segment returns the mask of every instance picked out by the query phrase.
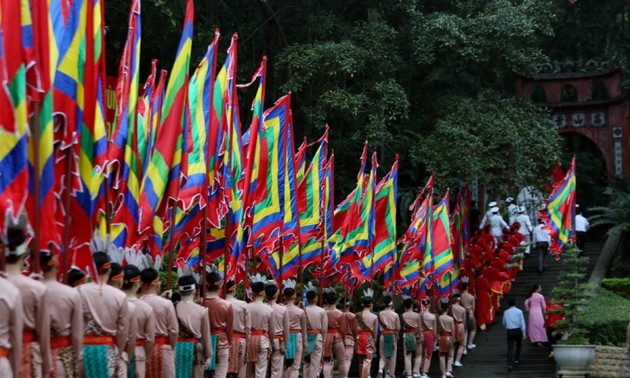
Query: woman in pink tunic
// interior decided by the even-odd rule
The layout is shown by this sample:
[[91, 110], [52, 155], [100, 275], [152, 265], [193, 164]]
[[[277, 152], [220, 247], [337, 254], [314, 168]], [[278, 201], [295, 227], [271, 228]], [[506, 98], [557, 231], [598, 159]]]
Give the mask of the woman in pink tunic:
[[545, 318], [546, 306], [544, 297], [541, 293], [542, 289], [541, 285], [534, 285], [530, 293], [530, 297], [525, 300], [525, 307], [528, 312], [528, 334], [531, 343], [537, 344], [542, 347], [542, 343], [548, 342], [545, 327]]

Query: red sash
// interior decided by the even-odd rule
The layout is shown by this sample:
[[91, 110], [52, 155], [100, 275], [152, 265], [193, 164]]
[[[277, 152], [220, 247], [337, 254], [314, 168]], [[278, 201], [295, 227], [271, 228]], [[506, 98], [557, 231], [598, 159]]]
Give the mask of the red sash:
[[169, 337], [165, 336], [155, 336], [155, 340], [154, 344], [157, 345], [166, 345], [170, 344], [170, 342]]
[[26, 344], [38, 341], [37, 340], [37, 335], [35, 331], [33, 330], [28, 329], [24, 329], [22, 335], [22, 344]]
[[139, 339], [136, 339], [135, 344], [136, 347], [143, 347], [144, 345], [145, 339], [141, 338], [137, 338]]
[[83, 338], [83, 344], [86, 345], [116, 345], [116, 339], [114, 336], [108, 335], [92, 335], [86, 334]]
[[72, 345], [72, 342], [70, 336], [62, 336], [58, 337], [54, 337], [50, 339], [50, 345], [52, 349], [58, 349], [68, 347]]

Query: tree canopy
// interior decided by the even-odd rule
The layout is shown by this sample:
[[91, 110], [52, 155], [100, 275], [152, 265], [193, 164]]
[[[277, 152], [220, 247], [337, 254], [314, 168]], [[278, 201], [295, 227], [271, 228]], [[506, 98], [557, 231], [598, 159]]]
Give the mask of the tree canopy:
[[[199, 61], [217, 28], [223, 31], [220, 60], [225, 55], [230, 33], [239, 32], [239, 82], [248, 80], [263, 55], [268, 55], [270, 65], [267, 93], [267, 106], [289, 90], [292, 94], [296, 137], [319, 138], [326, 122], [331, 125], [330, 143], [336, 154], [336, 186], [339, 196], [347, 194], [353, 186], [363, 139], [369, 139], [371, 148], [378, 152], [383, 174], [397, 153], [401, 154], [399, 183], [401, 195], [411, 195], [433, 171], [437, 172], [438, 186], [455, 188], [473, 177], [502, 194], [513, 193], [524, 184], [542, 184], [553, 162], [559, 159], [561, 140], [556, 134], [547, 111], [514, 97], [514, 71], [527, 72], [550, 59], [601, 57], [629, 64], [630, 4], [622, 0], [599, 2], [581, 0], [572, 6], [567, 0], [397, 0], [393, 1], [317, 0], [198, 1], [196, 6], [193, 65]], [[146, 77], [152, 58], [158, 58], [162, 67], [169, 68], [173, 60], [180, 34], [185, 1], [152, 0], [143, 2], [142, 77]], [[129, 0], [106, 0], [108, 72], [115, 73], [126, 33]], [[253, 93], [244, 93], [242, 109], [247, 109]]]

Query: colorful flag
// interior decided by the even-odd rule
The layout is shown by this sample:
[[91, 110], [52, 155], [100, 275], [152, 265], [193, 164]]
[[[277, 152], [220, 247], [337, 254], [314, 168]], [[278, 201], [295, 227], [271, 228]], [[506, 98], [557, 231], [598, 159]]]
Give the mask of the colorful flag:
[[[448, 189], [440, 202], [433, 208], [432, 241], [432, 268], [433, 272], [430, 276], [433, 282], [441, 282], [445, 274], [454, 272], [454, 261], [452, 249], [452, 242], [450, 226], [449, 209], [449, 205], [450, 197]], [[425, 274], [427, 274], [425, 265]]]
[[303, 141], [298, 150], [294, 158], [296, 170], [296, 178], [298, 185], [301, 185], [302, 181], [304, 178], [306, 171], [306, 151], [309, 145], [305, 136]]
[[[208, 175], [208, 155], [216, 152], [208, 150], [208, 135], [210, 131], [210, 110], [212, 103], [216, 67], [217, 51], [220, 33], [216, 30], [214, 39], [208, 48], [206, 53], [191, 78], [189, 88], [189, 107], [191, 115], [190, 129], [186, 134], [188, 138], [184, 157], [185, 167], [182, 172], [184, 179], [179, 194], [179, 199], [184, 210], [186, 210], [195, 203], [199, 203], [203, 209], [208, 201], [208, 188], [210, 183]], [[218, 218], [212, 218], [212, 224], [218, 223]]]
[[546, 202], [545, 208], [540, 210], [540, 218], [546, 223], [544, 228], [548, 230], [551, 238], [550, 251], [554, 255], [559, 256], [564, 248], [568, 246], [573, 240], [575, 236], [575, 216], [576, 198], [575, 194], [576, 184], [576, 159], [574, 155], [571, 165], [565, 176], [562, 180], [555, 183], [553, 190]]
[[361, 260], [356, 262], [358, 263], [363, 277], [371, 277], [373, 280], [374, 275], [383, 273], [384, 283], [384, 287], [387, 291], [392, 289], [394, 264], [396, 256], [396, 210], [398, 167], [398, 156], [396, 156], [396, 160], [392, 166], [390, 171], [379, 183], [376, 188], [375, 203], [375, 235], [372, 252]]
[[[144, 232], [151, 227], [154, 216], [161, 207], [170, 180], [179, 190], [179, 177], [173, 177], [173, 173], [178, 173], [182, 155], [184, 131], [183, 126], [185, 121], [188, 90], [188, 75], [190, 59], [193, 27], [194, 7], [192, 0], [187, 0], [187, 4], [183, 32], [166, 90], [162, 112], [165, 116], [161, 123], [156, 136], [154, 151], [141, 186], [140, 215], [140, 221], [139, 232]], [[168, 195], [174, 195], [171, 191]]]
[[27, 116], [26, 81], [26, 75], [24, 63], [20, 55], [13, 53], [22, 49], [20, 18], [20, 3], [9, 0], [0, 0], [0, 81], [2, 85], [0, 92], [0, 154], [0, 208], [0, 240], [6, 241], [6, 228], [5, 221], [10, 218], [16, 223], [27, 198], [29, 181], [28, 148], [28, 140], [29, 128]]
[[[263, 117], [264, 126], [260, 129], [258, 141], [255, 147], [256, 153], [254, 157], [259, 164], [257, 168], [259, 172], [258, 176], [264, 184], [256, 186], [255, 190], [250, 193], [250, 201], [253, 205], [251, 227], [252, 240], [250, 242], [256, 250], [264, 256], [275, 249], [274, 245], [278, 241], [284, 226], [285, 196], [285, 177], [287, 173], [287, 152], [286, 141], [287, 129], [290, 125], [290, 95], [286, 95], [278, 100], [272, 108], [265, 111]], [[251, 141], [249, 148], [252, 148]]]

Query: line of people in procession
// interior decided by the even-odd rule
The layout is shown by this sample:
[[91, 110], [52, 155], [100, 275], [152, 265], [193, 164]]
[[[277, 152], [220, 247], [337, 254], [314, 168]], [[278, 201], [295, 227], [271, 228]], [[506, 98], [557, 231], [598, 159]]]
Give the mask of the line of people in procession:
[[[122, 266], [111, 262], [107, 254], [97, 251], [93, 256], [98, 275], [98, 281], [86, 283], [86, 275], [76, 269], [68, 273], [68, 286], [58, 282], [59, 262], [49, 254], [41, 254], [43, 278], [39, 280], [21, 274], [27, 257], [26, 236], [22, 229], [10, 226], [5, 251], [6, 268], [0, 279], [0, 376], [111, 377], [200, 377], [204, 375], [250, 377], [298, 377], [301, 370], [304, 377], [332, 376], [335, 359], [340, 377], [347, 377], [353, 356], [359, 357], [360, 377], [368, 377], [378, 341], [379, 375], [395, 376], [398, 338], [402, 338], [405, 376], [427, 377], [434, 348], [439, 351], [442, 377], [452, 377], [454, 367], [462, 367], [462, 357], [472, 348], [477, 328], [483, 330], [495, 321], [501, 297], [510, 291], [511, 284], [522, 267], [523, 251], [527, 252], [527, 236], [520, 224], [521, 208], [511, 226], [501, 224], [502, 233], [498, 235], [493, 227], [498, 211], [493, 208], [487, 225], [473, 235], [469, 252], [461, 269], [462, 284], [454, 296], [441, 299], [434, 290], [415, 299], [405, 298], [403, 302], [405, 310], [400, 316], [393, 310], [391, 296], [384, 295], [385, 310], [373, 314], [373, 293], [365, 293], [361, 303], [363, 310], [355, 315], [350, 312], [351, 304], [343, 300], [343, 311], [337, 310], [337, 292], [325, 290], [322, 294], [323, 309], [317, 305], [319, 297], [316, 287], [305, 287], [307, 305], [299, 304], [294, 282], [284, 282], [282, 291], [283, 305], [277, 303], [280, 287], [258, 275], [251, 286], [253, 300], [249, 303], [235, 298], [236, 282], [224, 283], [219, 272], [206, 273], [206, 298], [197, 299], [198, 281], [191, 275], [181, 275], [178, 280], [178, 299], [169, 300], [161, 296], [159, 271], [150, 268], [142, 270], [132, 265]], [[524, 220], [526, 231], [531, 226]]]

